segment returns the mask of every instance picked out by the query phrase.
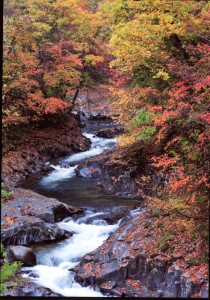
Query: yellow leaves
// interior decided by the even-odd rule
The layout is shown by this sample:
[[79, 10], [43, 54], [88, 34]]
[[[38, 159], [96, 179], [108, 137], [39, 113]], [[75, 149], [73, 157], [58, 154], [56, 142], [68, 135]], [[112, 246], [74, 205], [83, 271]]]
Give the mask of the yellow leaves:
[[104, 60], [105, 59], [101, 56], [98, 56], [90, 54], [88, 56], [87, 54], [84, 58], [86, 67], [87, 66], [89, 65], [96, 66], [98, 64], [102, 63]]
[[187, 210], [189, 207], [186, 202], [180, 199], [178, 199], [170, 198], [169, 201], [169, 205], [171, 208], [172, 209], [177, 209], [178, 211]]
[[119, 145], [122, 147], [131, 145], [136, 142], [137, 138], [136, 136], [132, 135], [120, 135], [119, 137], [118, 135], [118, 140], [117, 140]]
[[163, 71], [163, 69], [159, 70], [157, 74], [154, 76], [152, 77], [154, 78], [158, 78], [162, 79], [166, 81], [170, 78], [169, 74], [167, 72]]

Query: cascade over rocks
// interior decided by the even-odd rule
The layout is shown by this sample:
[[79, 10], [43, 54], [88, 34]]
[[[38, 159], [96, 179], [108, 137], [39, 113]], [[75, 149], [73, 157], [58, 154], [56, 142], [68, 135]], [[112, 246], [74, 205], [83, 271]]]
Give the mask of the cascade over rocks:
[[25, 190], [17, 187], [14, 191], [14, 199], [8, 200], [5, 203], [1, 213], [2, 220], [1, 235], [1, 240], [4, 246], [11, 245], [21, 245], [28, 246], [32, 244], [66, 238], [72, 234], [60, 228], [54, 223], [60, 221], [64, 218], [82, 212], [83, 209], [72, 207], [62, 203], [55, 199], [45, 197], [29, 190]]
[[67, 120], [64, 124], [56, 126], [47, 126], [36, 128], [31, 128], [30, 132], [25, 135], [21, 135], [16, 141], [16, 145], [11, 148], [8, 152], [3, 155], [2, 162], [2, 179], [5, 187], [16, 187], [20, 181], [24, 179], [29, 175], [43, 171], [43, 173], [52, 169], [47, 163], [51, 159], [67, 155], [73, 153], [87, 150], [90, 146], [90, 142], [87, 138], [83, 136], [76, 120], [73, 116], [70, 115], [66, 116]]
[[207, 292], [207, 281], [196, 273], [193, 280], [189, 275], [190, 269], [186, 261], [181, 257], [171, 257], [160, 252], [154, 253], [154, 247], [151, 248], [151, 238], [153, 234], [148, 228], [148, 214], [142, 213], [123, 225], [113, 234], [99, 247], [94, 251], [85, 255], [79, 264], [73, 270], [76, 274], [76, 280], [81, 284], [85, 286], [90, 285], [99, 287], [101, 291], [110, 295], [132, 297], [175, 297], [181, 298], [192, 297], [200, 291], [201, 297], [208, 297]]

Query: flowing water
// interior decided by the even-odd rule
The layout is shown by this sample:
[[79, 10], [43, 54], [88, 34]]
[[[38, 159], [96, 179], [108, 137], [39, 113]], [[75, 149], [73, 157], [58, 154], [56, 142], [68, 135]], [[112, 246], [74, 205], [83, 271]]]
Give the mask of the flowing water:
[[95, 216], [99, 217], [99, 215], [104, 213], [96, 213], [90, 210], [87, 210], [84, 216], [80, 218], [76, 221], [72, 219], [68, 219], [58, 223], [59, 227], [64, 229], [70, 232], [74, 232], [73, 236], [64, 241], [52, 246], [37, 251], [37, 258], [38, 264], [34, 267], [26, 267], [22, 269], [26, 272], [23, 277], [29, 277], [38, 284], [45, 287], [50, 288], [53, 292], [58, 293], [64, 296], [102, 296], [102, 294], [90, 287], [83, 287], [78, 283], [75, 282], [74, 277], [74, 272], [68, 270], [78, 264], [82, 256], [91, 251], [92, 251], [102, 244], [108, 237], [112, 233], [119, 227], [118, 223], [113, 225], [109, 225], [102, 219], [93, 220], [90, 224], [85, 224], [89, 219]]
[[120, 220], [114, 224], [110, 225], [103, 219], [103, 215], [113, 209], [113, 207], [122, 207], [129, 206], [132, 214], [139, 213], [139, 211], [133, 210], [138, 200], [129, 200], [105, 194], [97, 185], [95, 180], [84, 178], [78, 178], [75, 173], [78, 163], [90, 157], [101, 154], [104, 150], [114, 146], [117, 139], [110, 139], [100, 138], [89, 132], [83, 134], [91, 140], [92, 144], [89, 150], [84, 152], [74, 154], [61, 159], [58, 162], [51, 165], [54, 170], [44, 176], [40, 174], [32, 176], [22, 183], [22, 187], [29, 188], [46, 196], [53, 197], [67, 204], [85, 208], [85, 213], [76, 220], [70, 217], [65, 219], [57, 225], [60, 227], [74, 234], [63, 242], [42, 246], [33, 246], [37, 256], [37, 266], [22, 268], [24, 277], [27, 277], [44, 287], [49, 288], [54, 292], [66, 296], [103, 296], [100, 291], [94, 290], [93, 287], [83, 287], [74, 280], [74, 272], [69, 270], [78, 264], [83, 255], [94, 250], [104, 242], [109, 236], [112, 233], [119, 228]]

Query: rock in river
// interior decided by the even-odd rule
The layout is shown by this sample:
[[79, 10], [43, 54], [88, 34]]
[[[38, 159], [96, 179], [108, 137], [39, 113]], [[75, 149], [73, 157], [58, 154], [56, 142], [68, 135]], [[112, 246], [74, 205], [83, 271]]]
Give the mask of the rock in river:
[[32, 249], [28, 247], [22, 246], [8, 246], [6, 250], [7, 251], [10, 256], [11, 254], [11, 260], [14, 261], [20, 261], [22, 262], [24, 266], [34, 266], [36, 263], [36, 256]]
[[28, 246], [32, 244], [64, 238], [68, 237], [71, 233], [59, 228], [55, 222], [61, 221], [64, 218], [83, 211], [82, 209], [66, 205], [53, 198], [48, 198], [31, 191], [18, 188], [14, 190], [14, 199], [8, 200], [5, 202], [1, 213], [2, 222], [1, 231], [1, 240], [4, 246], [13, 245], [19, 245]]

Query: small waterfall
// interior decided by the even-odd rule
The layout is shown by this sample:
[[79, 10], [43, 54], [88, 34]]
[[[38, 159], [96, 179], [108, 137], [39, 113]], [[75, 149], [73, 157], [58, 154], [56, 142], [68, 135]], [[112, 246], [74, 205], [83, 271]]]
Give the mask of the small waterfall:
[[28, 272], [23, 275], [40, 285], [51, 289], [53, 292], [58, 293], [64, 296], [93, 296], [91, 297], [103, 296], [99, 291], [95, 291], [92, 287], [83, 287], [74, 281], [74, 273], [69, 270], [78, 264], [83, 255], [94, 250], [102, 244], [108, 237], [114, 231], [119, 227], [118, 224], [111, 225], [107, 225], [105, 221], [97, 219], [91, 224], [85, 224], [84, 222], [93, 217], [101, 215], [104, 213], [95, 213], [88, 210], [85, 215], [76, 221], [68, 219], [58, 223], [59, 227], [70, 232], [74, 232], [72, 237], [54, 246], [50, 250], [46, 249], [38, 251], [37, 256], [38, 264], [34, 267], [26, 267], [21, 269]]
[[84, 133], [83, 135], [90, 139], [91, 141], [91, 146], [90, 150], [78, 153], [73, 154], [61, 160], [59, 165], [50, 165], [54, 170], [52, 171], [41, 179], [40, 183], [42, 186], [46, 186], [50, 188], [55, 188], [59, 186], [60, 181], [67, 180], [75, 176], [75, 170], [77, 166], [78, 163], [88, 158], [93, 157], [100, 154], [105, 150], [111, 147], [116, 144], [116, 139], [108, 139], [97, 137], [94, 135], [90, 133]]

